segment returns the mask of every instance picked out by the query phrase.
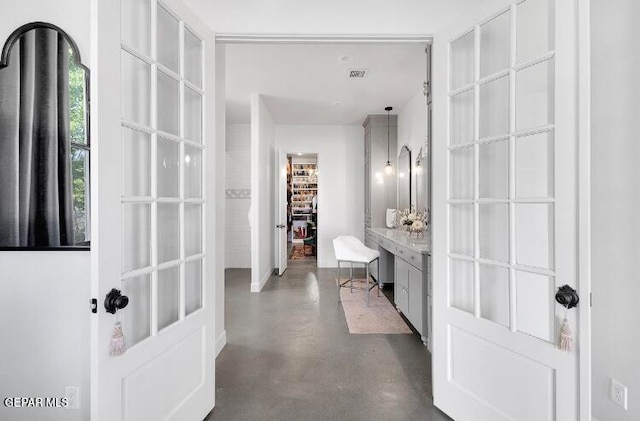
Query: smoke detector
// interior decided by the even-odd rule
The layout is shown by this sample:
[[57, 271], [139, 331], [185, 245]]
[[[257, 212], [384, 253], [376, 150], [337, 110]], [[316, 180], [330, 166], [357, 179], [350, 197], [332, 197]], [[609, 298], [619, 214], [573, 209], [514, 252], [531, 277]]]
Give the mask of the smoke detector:
[[368, 72], [368, 70], [366, 69], [351, 69], [349, 72], [349, 78], [364, 78], [367, 76]]

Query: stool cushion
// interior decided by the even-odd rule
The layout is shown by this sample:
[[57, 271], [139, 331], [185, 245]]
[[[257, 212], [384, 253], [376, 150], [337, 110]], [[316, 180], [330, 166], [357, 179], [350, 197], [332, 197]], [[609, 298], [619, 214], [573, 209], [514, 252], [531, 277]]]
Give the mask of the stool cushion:
[[369, 263], [378, 258], [379, 258], [380, 254], [377, 250], [370, 249], [363, 244], [360, 240], [353, 236], [339, 236], [333, 240], [334, 251], [337, 261], [347, 261], [361, 263]]

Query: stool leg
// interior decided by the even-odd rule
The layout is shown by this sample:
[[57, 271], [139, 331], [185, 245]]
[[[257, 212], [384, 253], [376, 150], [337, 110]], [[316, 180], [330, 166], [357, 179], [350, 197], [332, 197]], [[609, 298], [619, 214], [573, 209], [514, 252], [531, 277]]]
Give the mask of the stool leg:
[[350, 292], [353, 293], [353, 262], [351, 262], [350, 267]]
[[380, 294], [380, 287], [379, 266], [380, 264], [379, 259], [376, 259], [377, 263], [376, 268], [377, 266], [377, 295], [379, 298]]
[[341, 301], [340, 296], [341, 283], [340, 280], [340, 262], [338, 259], [337, 264], [337, 280], [336, 278], [338, 289], [337, 287], [338, 297], [338, 302], [340, 302]]
[[368, 308], [370, 305], [370, 297], [369, 278], [369, 266], [368, 264], [364, 264], [366, 265], [366, 287], [367, 303]]

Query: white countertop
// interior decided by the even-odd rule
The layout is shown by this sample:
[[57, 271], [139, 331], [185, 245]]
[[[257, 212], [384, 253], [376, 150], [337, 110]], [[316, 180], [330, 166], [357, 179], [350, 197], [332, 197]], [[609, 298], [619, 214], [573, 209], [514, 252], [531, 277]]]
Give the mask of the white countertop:
[[371, 228], [371, 231], [375, 234], [386, 238], [401, 245], [409, 248], [419, 253], [424, 254], [431, 252], [431, 237], [430, 230], [425, 231], [424, 235], [420, 238], [416, 238], [415, 235], [410, 236], [408, 231], [399, 229], [379, 228]]

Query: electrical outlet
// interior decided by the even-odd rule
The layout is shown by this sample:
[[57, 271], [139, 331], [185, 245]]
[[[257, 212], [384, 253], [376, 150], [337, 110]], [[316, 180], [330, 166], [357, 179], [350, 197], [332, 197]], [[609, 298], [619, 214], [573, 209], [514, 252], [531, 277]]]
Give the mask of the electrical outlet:
[[612, 401], [621, 407], [625, 410], [627, 410], [627, 387], [615, 380], [611, 379], [610, 397]]
[[80, 388], [76, 386], [65, 386], [65, 396], [68, 400], [68, 404], [67, 409], [79, 409], [80, 405]]

